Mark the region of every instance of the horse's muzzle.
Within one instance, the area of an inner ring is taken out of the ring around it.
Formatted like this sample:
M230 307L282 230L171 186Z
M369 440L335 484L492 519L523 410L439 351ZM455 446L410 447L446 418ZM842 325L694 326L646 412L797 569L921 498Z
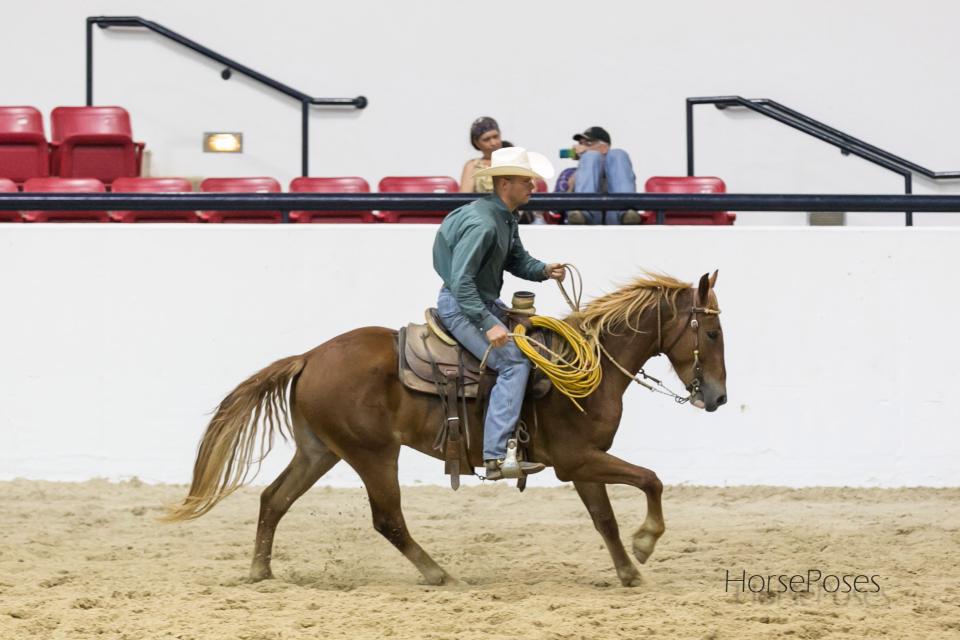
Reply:
M706 394L707 399L705 402L705 410L709 412L717 411L715 410L727 402L727 397L725 393L717 394L710 394Z
M706 410L708 412L714 412L721 406L727 402L727 396L725 392L717 392L708 385L702 385L698 391L691 399L691 404L697 408Z

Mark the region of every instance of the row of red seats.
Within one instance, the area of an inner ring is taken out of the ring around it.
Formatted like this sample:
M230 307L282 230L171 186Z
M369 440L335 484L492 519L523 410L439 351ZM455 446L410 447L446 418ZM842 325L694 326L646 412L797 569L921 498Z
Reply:
M107 222L111 220L122 222L229 222L276 223L283 219L279 211L51 211L19 212L15 211L0 211L0 222ZM387 222L437 223L447 214L443 211L292 211L289 220L302 223ZM651 193L723 193L726 189L722 180L714 177L653 177L646 182L645 191ZM290 183L291 193L370 193L369 183L360 177L300 177ZM404 193L457 192L457 182L451 177L387 177L379 182L379 192ZM247 178L208 178L200 184L201 192L276 193L282 191L279 182L269 177ZM192 192L192 184L184 178L118 178L113 185L113 192L140 193L161 193ZM94 179L33 178L24 183L24 192L104 192L104 183ZM732 225L737 214L721 211L666 211L665 224L694 225ZM14 192L19 189L11 180L0 179L0 192ZM656 212L646 211L641 214L643 224L656 224ZM545 217L548 222L558 223L561 215L548 212ZM538 180L537 191L546 191L546 184Z
M213 222L277 223L282 221L281 211L241 211L63 211L0 211L0 222L108 222L112 220L122 222ZM447 213L443 211L291 211L290 221L304 223L319 222L336 223L347 222L438 223ZM370 193L369 184L361 177L299 177L290 182L290 193ZM399 193L458 192L457 181L448 177L387 177L379 182L380 192ZM200 184L200 192L267 193L281 193L281 184L272 177L249 177L245 178L207 178ZM132 178L116 178L112 186L113 193L184 193L193 191L191 182L183 178ZM44 193L98 193L106 190L102 181L90 178L48 178L28 179L23 186L23 192ZM10 180L0 178L0 192L17 192L17 185ZM546 185L541 183L540 188L546 191Z
M129 115L122 107L56 107L51 114L52 142L46 141L41 113L33 107L0 107L0 175L10 179L14 185L32 191L103 191L104 187L127 191L158 192L191 191L190 183L180 179L146 179L139 181L128 179L140 174L144 143L133 141ZM183 221L278 222L282 215L276 211L185 212L113 212L112 217L126 221ZM297 211L290 218L299 222L437 222L445 212L362 211L309 212ZM726 187L719 178L681 178L653 177L646 182L645 191L655 193L723 193ZM457 181L448 177L390 178L380 181L380 192L457 192ZM300 178L291 183L290 192L328 192L345 193L370 192L369 185L361 178ZM280 192L280 185L271 178L225 178L204 180L201 191ZM666 224L730 225L735 219L735 214L720 211L694 212L671 211L666 214ZM102 220L111 218L106 212L27 212L23 218L30 220ZM81 180L62 182L41 181L51 173L66 178L94 178L93 182ZM642 223L656 223L656 213L642 212ZM558 214L546 214L546 221L556 223L562 219ZM19 212L8 212L0 217L21 219ZM547 191L546 184L538 180L537 191Z
M14 107L0 107L0 175L22 185L29 179L50 176L95 178L109 185L118 177L140 176L144 143L134 141L128 112L120 107L108 106L86 107L57 107L51 113L51 141L46 140L42 115L36 108L27 106Z

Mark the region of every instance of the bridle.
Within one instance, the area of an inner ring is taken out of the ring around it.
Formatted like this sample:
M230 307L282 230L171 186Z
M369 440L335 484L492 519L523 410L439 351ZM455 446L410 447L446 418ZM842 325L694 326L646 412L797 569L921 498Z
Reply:
M699 392L703 381L703 369L700 357L700 323L698 319L698 314L713 315L719 315L722 311L694 305L690 308L689 320L667 349L663 348L661 329L660 307L662 300L662 288L658 292L658 351L656 355L665 354L673 349L685 333L687 327L694 331L695 340L693 352L694 362L694 377L690 384L686 385L689 394L685 399L673 394L679 403L686 402Z

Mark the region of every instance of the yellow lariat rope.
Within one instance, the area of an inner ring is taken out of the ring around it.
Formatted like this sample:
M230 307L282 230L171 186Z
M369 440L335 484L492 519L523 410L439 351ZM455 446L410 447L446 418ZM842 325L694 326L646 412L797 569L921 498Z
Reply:
M602 378L602 370L600 364L600 345L596 335L583 335L570 325L558 319L536 315L531 317L530 321L533 326L545 328L561 336L570 345L570 354L566 358L527 336L524 325L517 325L514 332L510 334L514 339L518 347L537 367L541 369L559 391L570 399L573 404L583 413L584 409L576 400L589 396L600 385ZM582 284L579 272L574 265L564 264L563 266L571 278L571 289L574 295L573 299L568 295L561 282L556 281L563 296L574 312L578 311ZM552 357L545 357L536 348L537 345Z

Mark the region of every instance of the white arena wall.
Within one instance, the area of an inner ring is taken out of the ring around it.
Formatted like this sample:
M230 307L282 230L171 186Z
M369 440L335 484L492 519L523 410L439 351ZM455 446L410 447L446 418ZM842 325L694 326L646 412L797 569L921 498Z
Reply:
M693 96L739 95L772 99L934 170L960 170L959 84L955 82L960 4L935 0L898 1L754 0L655 2L539 0L472 3L431 0L353 0L345 2L210 0L102 0L92 1L52 0L6 6L0 25L0 51L6 61L0 104L34 104L46 114L56 106L84 103L84 20L93 15L138 15L160 23L284 83L317 97L369 97L366 111L314 109L311 116L312 175L362 175L373 185L386 175L459 175L465 159L476 154L468 143L468 124L479 115L496 116L507 139L555 157L574 133L596 123L609 129L615 144L631 152L640 185L650 176L685 174L684 99ZM227 83L220 79L221 66L144 31L94 28L95 102L122 105L131 110L136 138L148 142L151 174L187 176L271 175L286 185L300 170L300 104L237 75ZM777 123L743 111L697 107L697 173L723 177L732 193L902 193L902 178ZM242 155L202 154L203 131L242 131L246 147ZM744 213L737 224L806 225L806 213ZM850 225L902 225L902 214L850 214ZM917 178L916 193L958 193L960 181L936 184ZM917 225L954 225L960 218L942 214L917 214Z
M188 482L198 441L213 407L239 382L276 358L302 352L350 328L366 325L397 327L419 317L440 286L430 264L434 226L65 225L7 225L0 230L0 267L3 308L0 323L0 480L21 477L57 480L139 477L148 481ZM884 486L959 485L960 417L956 385L960 347L953 328L960 309L955 279L960 268L959 229L569 228L523 228L527 249L544 259L573 262L585 273L587 295L599 294L648 267L691 280L719 267L718 293L726 339L729 404L710 415L634 387L627 393L623 424L612 452L656 471L666 483ZM446 483L441 462L405 451L401 466L403 483ZM561 315L565 305L553 284L533 285L541 314ZM291 452L281 445L269 456L258 482L269 482L286 463ZM340 486L359 484L354 472L341 463L320 482ZM535 487L557 482L550 471L531 479ZM528 284L509 279L504 295ZM664 372L662 357L649 370Z

